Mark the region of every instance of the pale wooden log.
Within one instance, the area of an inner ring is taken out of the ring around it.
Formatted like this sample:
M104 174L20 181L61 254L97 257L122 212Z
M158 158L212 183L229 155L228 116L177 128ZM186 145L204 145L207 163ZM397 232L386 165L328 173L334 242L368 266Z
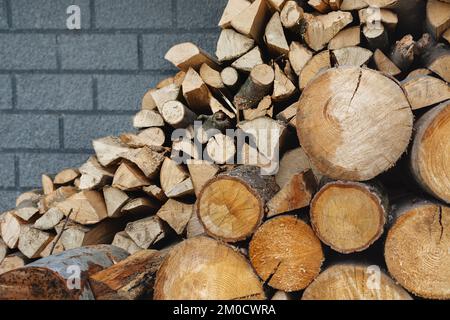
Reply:
M377 50L375 49L386 50L389 46L389 38L388 33L384 25L380 23L376 26L367 24L363 26L362 32L366 39L371 50Z
M157 127L149 128L143 130L137 134L127 133L119 135L120 141L125 144L131 148L141 148L146 146L151 148L158 147L162 147L164 144L166 138L165 133L162 129Z
M291 127L295 128L296 124L296 119L297 109L298 103L296 102L285 109L276 115L276 119L280 121L282 121L287 125Z
M176 186L185 181L189 179L190 181L189 175L185 169L180 165L179 165L174 161L169 158L166 158L163 163L160 174L160 178L161 186L166 195L170 194Z
M148 147L144 147L142 148L129 150L129 151L121 154L122 158L127 160L136 165L142 172L146 178L151 179L157 177L163 161L165 156L160 153L154 151Z
M280 14L281 24L282 22L283 27L289 30L295 34L301 34L301 29L303 24L304 14L303 8L295 1L287 1L284 6Z
M123 207L131 198L123 191L119 189L108 186L103 187L103 193L107 210L108 217L112 218L116 218L121 216Z
M450 3L446 3L441 1L435 0L428 0L426 8L426 26L429 33L432 34L435 39L439 39L442 35L450 26Z
M102 167L98 160L95 156L91 156L79 169L81 175L80 180L79 189L84 190L90 190L102 187L112 182L114 175L114 170Z
M278 172L276 173L275 178L278 185L282 188L290 182L292 177L293 176L311 169L316 177L316 181L319 182L321 181L322 177L313 166L312 166L308 157L302 148L299 147L286 152L281 159Z
M429 111L423 116L419 120L415 125L415 136L411 151L410 166L413 174L417 182L429 193L447 203L450 203L450 177L448 170L450 163L449 151L450 135L450 101L447 101Z
M366 24L382 23L386 27L391 31L395 30L398 23L398 17L396 13L390 10L384 9L379 9L372 7L362 9L358 12L360 23L361 25Z
M225 87L224 83L223 83L220 75L220 71L212 68L208 65L207 64L203 64L200 68L200 69L199 73L204 82L211 88L215 90L218 90L226 88Z
M417 296L428 299L450 299L450 293L448 289L450 285L450 258L448 251L450 240L450 207L439 203L435 203L419 199L409 199L402 203L397 204L392 211L392 225L386 237L384 252L387 268L396 281L406 289Z
M82 191L65 200L60 202L55 205L59 209L67 216L72 212L70 216L70 219L76 222L84 225L88 225L95 224L107 218L107 212L106 207L103 196L100 192L94 191Z
M141 109L144 110L153 110L157 108L156 102L155 101L152 96L152 93L158 89L154 88L151 88L145 93L142 99L141 105Z
M60 209L56 208L51 208L37 220L36 221L33 226L34 228L45 231L50 230L51 230L64 218L64 214Z
M41 177L41 182L42 188L44 195L47 195L55 191L55 187L53 182L53 178L48 175L44 174Z
M262 170L266 170L264 174L273 174L277 167L276 160L269 159L259 152L257 148L246 143L243 143L241 148L237 155L237 164L242 165L246 165L255 166L261 168Z
M417 46L422 48L420 54L423 62L426 67L438 75L447 82L450 82L450 48L442 43L437 44L430 38L428 34L425 34L421 40L419 40ZM424 39L425 45L421 43Z
M200 76L194 69L190 68L187 72L185 79L182 85L182 89L183 95L188 105L192 111L198 114L208 114L210 111L210 98L211 94L206 84L205 84Z
M220 165L233 162L236 151L236 147L233 139L230 137L221 133L217 133L212 137L209 140L206 147L206 152L210 161Z
M206 161L190 160L192 161L188 161L187 165L191 178L194 188L196 196L198 196L200 192L204 185L218 173L220 169L217 165Z
M223 62L237 59L246 53L253 48L255 43L254 40L241 34L231 29L222 30L218 40L216 54L220 62Z
M59 239L56 237L54 237L41 252L39 256L40 258L44 258L49 256L59 254L65 251L66 250L63 245L61 241L61 239Z
M134 254L142 250L144 250L138 246L128 235L125 231L119 231L114 237L112 244L113 245L122 249L126 251L130 254Z
M326 0L308 0L308 4L312 7L317 11L323 14L330 12L331 9Z
M250 242L249 249L249 258L257 274L273 288L287 292L299 291L307 287L319 274L324 257L321 244L311 228L304 222L292 216L284 216L272 219L265 223L258 229Z
M265 29L264 40L270 52L275 55L286 55L289 51L289 46L287 42L281 22L280 15L278 12L275 12L272 17L267 24Z
M164 118L165 122L175 128L185 128L192 124L196 119L197 115L189 109L182 103L178 101L168 101L163 105L162 110L162 117Z
M147 198L142 197L140 198L136 198L129 201L122 209L122 214L125 215L138 215L143 214L148 215L154 213L158 210L159 206L155 201L152 201Z
M197 200L195 210L206 231L211 235L227 242L234 242L248 238L258 227L262 221L264 215L266 202L272 198L275 193L280 190L272 176L262 176L260 168L252 166L241 166L229 172L221 174L207 183L202 190Z
M43 214L49 210L50 208L55 207L57 203L61 202L76 194L76 193L80 190L75 187L68 186L64 186L59 188L54 192L40 199L39 204L38 203L40 213Z
M43 194L42 190L32 190L34 191L30 191L22 193L16 198L16 204L15 202L16 207L20 205L20 203L24 201L29 200L33 202L38 202Z
M41 252L45 249L49 242L53 240L54 236L49 233L30 227L26 226L21 228L20 236L19 238L18 249L27 257L31 259L38 258L40 257Z
M166 252L160 252L153 250L142 250L132 255L116 264L89 277L89 283L96 300L136 300L144 296L151 294L156 276L156 274L164 260L167 254Z
M414 53L415 43L411 35L406 35L400 40L396 42L391 52L390 57L391 61L399 68L403 71L407 71L410 67L414 60Z
M264 116L272 117L273 115L273 100L271 96L267 96L263 98L255 109L251 109L243 110L243 112L244 120L249 121L253 120L260 117L266 117Z
M210 95L210 109L212 114L217 114L215 113L221 112L227 115L230 119L234 119L236 116L236 110L234 106L231 103L226 96L221 93L221 95L223 99L226 103L227 107L224 106L221 102L217 100L214 96ZM231 109L232 111L229 110Z
M373 54L370 50L360 47L348 47L344 48L338 49L331 52L338 66L342 66L346 65L349 66L354 66L359 67L367 64L370 59L372 58Z
M17 248L18 243L20 235L21 227L27 224L26 222L16 216L14 211L10 211L5 213L2 217L2 222L0 225L1 232L1 236L5 244L11 249Z
M329 50L325 50L310 59L303 68L299 76L299 86L300 90L305 89L309 82L319 73L327 69L331 68L331 58Z
M357 10L362 9L368 7L368 5L366 1L364 0L342 0L341 7L340 5L340 10L347 11Z
M187 239L207 234L206 233L206 232L198 217L198 215L194 213L188 223L186 227L186 235Z
M364 181L372 179L393 166L405 151L409 143L412 133L413 115L409 103L399 84L376 71L352 67L341 67L326 71L314 80L303 93L299 103L297 118L297 133L302 146L313 164L321 173L333 179L340 179L356 181ZM339 132L335 130L336 126L340 127ZM369 128L361 131L360 127ZM376 94L383 91L383 95ZM331 122L325 119L334 119Z
M156 216L146 218L128 223L125 229L125 231L128 235L137 245L143 249L147 249L149 248L159 241L165 238L166 234L166 228L160 218Z
M450 87L447 83L440 79L430 76L422 76L413 78L403 82L402 87L404 90L413 110L424 108L450 99Z
M274 87L272 97L273 102L280 102L285 101L293 97L297 91L297 88L281 69L277 63L274 63L274 71L275 75L274 80Z
M66 251L60 254L44 258L20 268L1 275L0 278L0 299L15 300L92 300L95 299L88 283L89 276L126 258L128 254L123 250L114 246L104 245L100 245L70 250ZM78 269L80 278L74 278L73 275ZM40 290L35 290L37 285Z
M131 150L128 146L122 143L119 138L109 136L108 137L97 139L93 141L93 146L96 153L97 159L100 164L105 167L115 164L120 160L122 152L123 154Z
M231 22L234 18L251 5L251 2L246 0L229 0L224 10L218 25L220 27L223 29L232 27L231 26Z
M377 68L380 71L391 76L397 76L401 74L401 70L384 54L381 50L377 49L374 53L374 61Z
M303 295L302 300L412 300L411 296L401 287L394 282L387 274L377 269L373 269L374 266L347 263L335 265L328 268L318 276L306 290ZM380 283L376 283L377 279ZM367 284L372 284L372 287Z
M266 217L271 217L295 210L307 207L310 203L317 187L317 182L311 170L310 170L292 175L288 182L280 190L267 204L268 212Z
M36 218L39 213L39 211L37 203L30 201L23 201L23 202L19 204L15 211L15 215L25 221L33 221L35 217Z
M161 109L164 104L168 101L178 100L181 94L180 89L181 91L181 83L180 85L174 84L168 86L152 92L151 95L156 105L159 112L161 112ZM183 83L185 78L184 76L183 81Z
M269 6L275 10L280 12L284 7L286 3L286 0L267 0Z
M228 68L223 69L221 73L221 76L222 80L226 87L227 87L234 91L239 83L239 75L235 68L231 67L226 67Z
M174 84L178 86L181 86L182 83L186 74L186 72L184 71L179 71L175 76L167 78L161 81L156 85L155 89L161 89L170 85Z
M250 299L264 299L265 295L261 283L248 262L242 255L231 248L215 240L205 237L195 237L179 244L170 251L168 256L158 271L154 288L154 300L174 299L193 300L210 299L227 300ZM206 272L199 272L199 270L209 270Z
M19 252L16 252L9 255L4 258L3 262L0 263L0 275L1 275L10 271L21 268L26 265L26 264L28 260L23 254Z
M142 190L144 192L148 195L154 199L159 200L157 201L163 202L167 201L167 198L164 192L161 187L155 184L151 184L153 185L143 187Z
M337 34L332 38L328 44L328 49L331 50L341 49L342 48L354 46L358 46L361 42L361 31L360 26L355 26L353 27L349 27L344 29Z
M256 106L272 89L275 75L273 69L269 66L265 64L256 66L251 72L247 80L241 88L234 98L234 104L238 110L243 110L248 109Z
M157 216L164 221L179 235L183 234L190 219L193 213L194 205L181 202L171 199L169 199L159 210L157 213Z
M169 198L175 198L189 196L193 196L195 193L193 184L191 178L187 178L173 187L173 188L165 194Z
M335 11L340 9L342 2L342 0L329 0L329 4L332 10L336 10Z
M196 46L195 44L189 42L185 42L174 46L166 53L165 58L175 66L181 70L186 71L191 68L198 70L203 63L206 63L212 67L217 67L218 65L217 61L204 51Z
M408 81L415 78L424 76L428 76L432 74L432 72L428 69L424 68L420 68L415 70L414 70L409 73L408 76L402 81Z
M251 72L252 69L258 65L263 64L263 60L260 48L257 46L252 49L233 62L231 66L236 69L245 72ZM236 78L237 80L233 82L227 81L229 87L234 87L239 77L232 76L231 79ZM224 81L223 76L224 72L229 72L231 71L224 71L230 68L225 68L222 73L222 80Z
M255 0L252 4L237 15L231 20L231 25L235 30L244 35L252 38L257 41L261 39L263 34L265 25L269 14L269 8L265 0Z
M299 76L300 76L303 69L309 60L313 57L313 53L307 48L298 42L293 41L290 46L289 56L289 60L295 73Z
M142 110L137 113L133 119L133 127L138 128L136 129L141 129L153 127L160 127L164 126L164 122L163 119L159 113L153 110Z
M389 204L387 196L381 187L374 183L364 183L337 181L335 182L329 182L323 185L319 192L315 195L311 205L310 213L312 225L318 237L326 244L336 251L346 254L363 251L372 245L383 234L389 210Z
M54 184L61 185L67 185L73 183L75 179L79 177L80 173L78 169L70 168L62 171L57 174L54 179Z
M131 163L126 162L122 162L122 163L117 170L114 176L112 186L119 189L123 191L132 191L140 189L142 187L150 185L150 181L139 168L135 165Z
M321 15L316 17L312 17L306 20L306 24L304 38L305 41L311 49L318 51L322 50L332 39L336 35L349 24L354 20L351 14L347 12L338 11L334 11L325 15Z

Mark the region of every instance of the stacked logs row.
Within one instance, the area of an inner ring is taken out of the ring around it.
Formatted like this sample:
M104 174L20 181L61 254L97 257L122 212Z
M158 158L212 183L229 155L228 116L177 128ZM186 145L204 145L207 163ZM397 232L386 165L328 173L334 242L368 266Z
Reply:
M448 0L321 0L299 1L271 0L229 0L219 24L222 29L214 58L192 43L177 44L168 51L166 56L181 72L163 81L144 95L141 110L132 121L138 132L94 140L95 155L78 169L67 169L54 176L42 175L42 189L19 195L15 209L1 215L0 270L0 298L123 299L289 299L301 296L305 299L410 299L414 296L436 299L450 299L450 48L450 4ZM71 287L71 266L81 270L79 286ZM239 144L229 133L231 128L250 139Z

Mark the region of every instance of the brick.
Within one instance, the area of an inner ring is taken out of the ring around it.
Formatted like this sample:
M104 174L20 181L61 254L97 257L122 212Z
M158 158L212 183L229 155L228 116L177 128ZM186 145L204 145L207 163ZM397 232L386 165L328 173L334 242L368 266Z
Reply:
M6 8L6 0L0 0L0 29L8 29L7 11Z
M55 69L57 66L56 51L56 39L54 35L46 34L0 34L0 69L24 70L31 69Z
M19 196L21 192L17 191L0 191L0 213L10 210L15 208L15 202L17 197Z
M88 154L75 154L71 153L55 154L24 154L20 155L19 164L20 180L20 187L40 188L41 184L41 174L55 174L66 168L77 168L87 160L89 156Z
M67 13L67 8L71 5L78 5L81 10L81 28L86 29L90 27L90 15L89 0L12 0L11 5L13 27L17 29L67 29L66 25L66 21L69 16Z
M81 75L22 75L17 77L17 108L27 110L91 110L93 106L92 87L92 77Z
M64 136L64 143L66 148L71 149L92 149L92 140L111 135L116 136L122 133L135 131L132 127L132 116L124 115L79 115L77 116L69 115L64 116L64 125L65 129Z
M111 70L132 70L137 69L138 65L137 40L137 36L129 34L95 35L85 35L76 34L72 35L61 35L59 39L62 68L67 69L94 70L92 69Z
M10 154L1 154L0 152L0 187L6 188L15 186L15 174L14 155Z
M164 56L166 53L173 45L184 42L192 42L207 52L215 56L215 52L218 36L216 33L197 34L188 33L190 34L171 34L167 35L155 34L143 35L143 46L144 68L150 70L174 70L175 68L168 62L164 60Z
M224 10L227 0L183 0L178 2L177 9L177 24L179 28L184 28L188 29L193 28L212 28L216 27Z
M0 140L0 148L56 148L59 146L58 123L58 117L53 115L41 115L19 114L2 114L0 118L0 136L2 137Z
M106 76L97 76L98 84L98 108L102 110L138 110L140 107L142 98L148 89L155 87L158 81L163 78L163 76L131 75L110 75Z
M11 109L12 107L12 95L11 80L9 76L5 75L0 75L0 109Z
M124 28L122 29L133 28L141 29L148 28L166 28L171 26L172 16L172 8L170 0L117 0L113 1L109 0L97 0L95 5L96 13L96 27L99 28Z

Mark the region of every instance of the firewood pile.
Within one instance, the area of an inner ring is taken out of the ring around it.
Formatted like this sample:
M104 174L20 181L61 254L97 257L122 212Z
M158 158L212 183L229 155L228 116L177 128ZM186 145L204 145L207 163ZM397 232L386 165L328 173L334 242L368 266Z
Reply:
M78 168L67 169L55 175L42 175L42 188L19 195L15 209L1 214L0 265L0 299L411 299L415 297L450 300L450 48L450 0L320 0L298 1L272 0L229 0L219 24L222 29L214 57L192 43L177 44L164 56L181 71L158 84L144 95L141 109L132 120L137 132L93 140L94 155Z

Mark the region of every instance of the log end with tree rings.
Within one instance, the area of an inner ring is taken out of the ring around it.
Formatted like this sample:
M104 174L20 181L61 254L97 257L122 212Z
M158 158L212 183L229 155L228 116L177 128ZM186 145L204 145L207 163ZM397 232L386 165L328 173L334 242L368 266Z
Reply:
M319 238L326 244L336 251L346 254L362 251L366 249L372 244L382 235L386 221L388 208L387 197L374 185L352 182L347 182L337 181L325 184L315 196L312 202L310 212L312 225Z
M417 182L426 190L431 194L447 203L450 203L450 100L427 112L416 124L416 132L411 153L411 158L410 165L414 176Z
M400 205L393 213L395 220L387 235L384 254L387 266L390 273L404 288L418 296L430 299L450 299L450 207L425 201L411 202Z
M228 246L211 238L201 236L184 241L172 249L157 273L154 290L154 300L242 300L249 299L256 300L265 299L262 283L254 272L249 262L240 253Z
M303 293L302 300L412 300L411 296L376 266L369 266L349 263L347 264L340 264L330 267L321 273Z
M270 286L276 289L288 292L298 291L307 287L319 273L324 257L321 244L309 225L294 216L284 216L274 218L266 222L257 230L252 239L249 246L249 255L252 265L259 276Z
M299 139L303 148L310 158L313 165L324 175L337 180L366 181L372 179L392 167L406 150L412 135L413 117L410 105L403 91L396 81L376 71L355 67L339 67L326 71L314 79L304 91L298 104L297 121L297 130Z

